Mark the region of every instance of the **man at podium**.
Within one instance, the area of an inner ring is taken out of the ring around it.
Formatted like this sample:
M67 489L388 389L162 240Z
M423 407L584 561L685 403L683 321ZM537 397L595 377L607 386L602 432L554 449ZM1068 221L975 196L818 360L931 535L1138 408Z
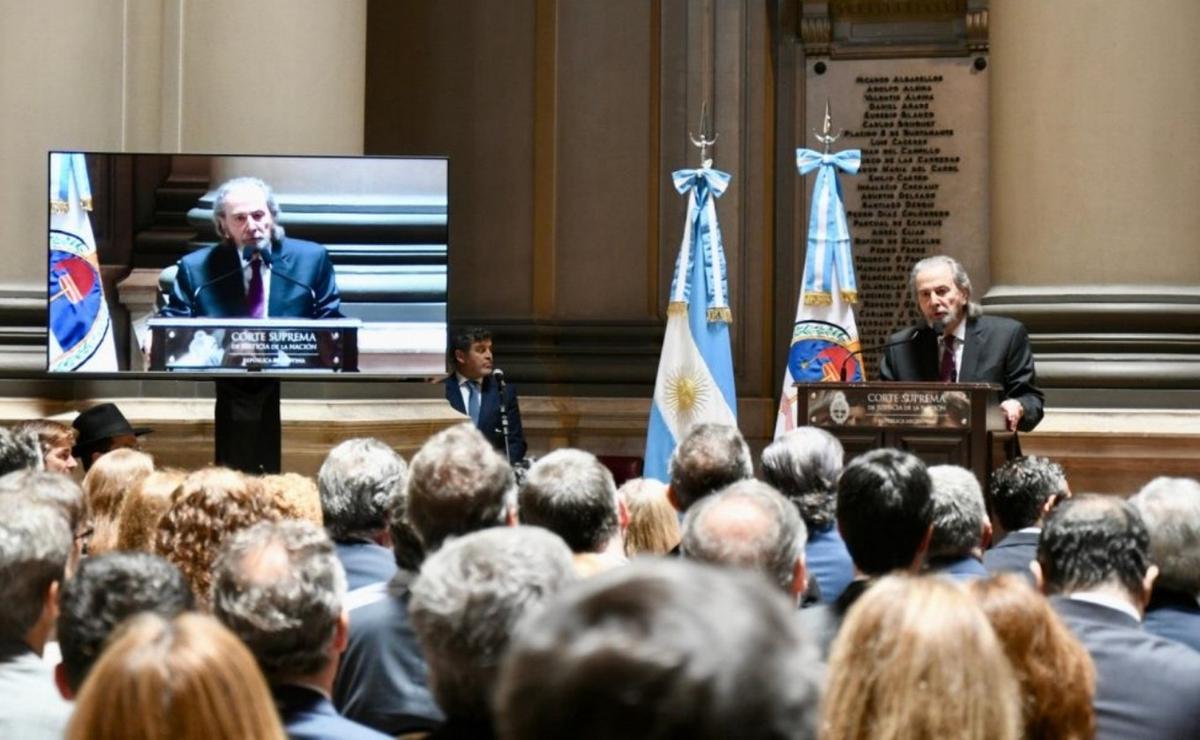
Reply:
M1009 430L1031 431L1043 417L1044 396L1036 384L1034 361L1027 331L1021 323L1008 318L982 315L980 305L971 301L971 280L960 262L948 256L940 255L921 260L912 269L910 283L924 322L891 335L879 370L882 381L990 382L1003 386L1001 406Z
M283 228L277 223L280 210L271 188L259 178L240 177L224 182L216 192L212 219L221 243L188 254L179 261L174 282L161 315L177 317L253 318L279 317L313 319L340 317L340 298L331 261L324 247L316 243L285 237Z

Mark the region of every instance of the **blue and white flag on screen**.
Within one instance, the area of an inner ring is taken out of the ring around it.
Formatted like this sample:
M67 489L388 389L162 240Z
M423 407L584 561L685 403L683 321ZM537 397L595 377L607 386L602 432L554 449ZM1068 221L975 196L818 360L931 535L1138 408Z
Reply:
M857 300L857 285L844 206L836 169L856 175L861 161L860 150L848 150L833 154L824 154L808 149L797 149L797 166L802 176L818 168L812 199L803 279L783 383L775 433L776 439L804 422L796 418L797 408L795 383L834 382L838 381L859 382L863 380L858 332L852 306Z
M729 174L706 167L696 170L680 170L673 173L674 186L682 194L689 194L689 206L682 242L673 277L666 330L661 353L647 435L644 476L667 482L669 458L676 445L696 423L713 422L736 426L736 401L729 328L731 320L724 252L714 201L726 190L731 179Z
M105 300L94 236L88 214L92 207L92 197L84 155L77 153L52 153L50 162L49 310L48 368L51 372L68 371L103 372L117 370L117 359L108 307Z

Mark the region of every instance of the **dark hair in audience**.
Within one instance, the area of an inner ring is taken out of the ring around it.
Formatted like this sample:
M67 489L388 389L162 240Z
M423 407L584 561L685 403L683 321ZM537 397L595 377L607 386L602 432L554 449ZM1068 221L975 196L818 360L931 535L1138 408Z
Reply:
M436 550L447 537L459 535L503 524L510 506L515 506L515 480L511 467L473 425L459 424L437 433L428 440L411 460L407 490L408 498L408 519L421 539L427 553Z
M844 452L841 442L829 432L816 427L799 427L778 438L763 451L761 462L763 479L791 501L798 509L807 527L819 531L831 527L835 522L836 486L844 464Z
M1027 740L1087 740L1095 735L1093 703L1095 677L1092 661L1086 649L1065 625L1044 597L1033 589L1025 579L1013 574L1002 574L968 583L967 588L976 599L993 627L1018 680L1022 692L1023 736Z
M530 469L518 493L518 509L521 523L545 528L559 535L575 553L600 552L619 531L618 501L615 483L611 472L592 454L581 450L565 448L553 451L536 462Z
M816 721L822 674L815 643L799 623L789 602L762 578L677 559L648 559L590 578L558 597L543 613L522 622L501 670L496 700L496 714L501 736L514 740L550 737L614 738L817 738Z
M393 490L405 488L408 469L404 459L384 442L373 438L360 438L343 441L329 452L319 471L318 483L325 528L336 541L357 537L369 538L387 527L387 501Z
M330 649L342 611L347 586L344 572L336 556L333 542L325 531L308 521L286 520L277 522L263 522L233 534L222 547L213 564L212 612L249 647L270 683L310 675L325 668L331 659Z
M737 482L716 493L703 498L688 510L684 520L681 552L688 558L713 563L749 568L762 573L786 593L791 594L797 560L803 555L807 536L806 528L795 506L766 483L750 479Z
M863 454L850 462L839 480L837 499L837 517L841 533L855 565L866 575L881 575L897 569L910 568L932 523L931 483L924 464L912 454L894 449L880 449Z
M61 589L57 634L68 685L76 693L101 652L106 641L119 624L129 617L145 612L151 612L168 619L193 608L194 600L188 584L178 569L160 557L142 552L113 552L85 558L74 575Z
M561 589L577 580L570 551L558 536L540 528L520 526L488 529L451 540L427 558L410 592L409 615L428 663L432 693L448 718L485 719L500 661L519 620L532 614Z
M14 431L4 427L0 427L0 475L25 469L38 470L44 469L44 463L40 444L35 433L27 431Z
M1073 497L1056 508L1047 519L1039 540L1037 556L1048 594L1069 593L1108 584L1121 585L1132 597L1144 596L1143 580L1149 568L1149 533L1140 515L1127 501L1111 496L1086 495Z
M30 629L36 625L42 613L47 592L54 582L63 580L66 565L73 547L73 534L62 510L50 504L16 495L5 495L0 501L4 513L0 520L0 640L21 641Z
M1016 457L1008 461L992 472L988 489L987 502L989 510L1003 529L1010 532L1037 525L1047 501L1056 496L1068 495L1067 483L1062 467L1043 456Z
M676 447L669 461L670 489L680 510L684 511L701 498L739 480L753 477L753 468L749 447L739 430L734 426L712 423L703 423L693 426Z
M1166 589L1195 596L1200 594L1200 482L1186 478L1158 477L1146 484L1130 501L1142 517L1149 531L1151 560L1160 568L1153 590Z

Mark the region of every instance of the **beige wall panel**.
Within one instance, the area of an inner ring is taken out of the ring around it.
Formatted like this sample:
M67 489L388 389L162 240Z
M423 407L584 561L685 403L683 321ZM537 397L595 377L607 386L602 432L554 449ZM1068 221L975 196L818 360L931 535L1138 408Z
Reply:
M645 317L646 263L647 240L648 186L652 179L670 188L668 175L659 171L652 154L651 134L656 122L649 118L654 57L650 3L640 0L597 3L584 0L561 2L559 16L557 142L556 315L561 318L637 319Z
M1196 33L1200 26L1200 3L1190 0L1097 3L1092 0L996 0L991 7L993 139L993 283L1018 285L1155 283L1180 286L1200 282L1200 209L1196 206L1200 185L1200 91L1195 78L1200 62Z

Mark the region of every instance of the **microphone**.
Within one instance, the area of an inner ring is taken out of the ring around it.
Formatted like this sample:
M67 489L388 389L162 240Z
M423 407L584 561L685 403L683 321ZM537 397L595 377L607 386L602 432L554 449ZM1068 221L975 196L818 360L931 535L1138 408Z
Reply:
M498 382L500 388L503 389L505 386L505 376L503 370L497 368L492 371L492 375L494 379Z
M273 266L274 259L269 249L259 250L259 255L266 266L271 269L272 276L278 276L295 284L303 288L308 291L315 305L317 297L313 287L284 271Z
M860 359L863 354L869 352L875 352L914 341L925 331L933 330L940 334L944 328L944 322L938 320L933 322L927 327L917 327L911 331L907 337L876 346L855 350L842 359L838 366L838 375L841 381L845 383L845 364L855 355L860 355Z

